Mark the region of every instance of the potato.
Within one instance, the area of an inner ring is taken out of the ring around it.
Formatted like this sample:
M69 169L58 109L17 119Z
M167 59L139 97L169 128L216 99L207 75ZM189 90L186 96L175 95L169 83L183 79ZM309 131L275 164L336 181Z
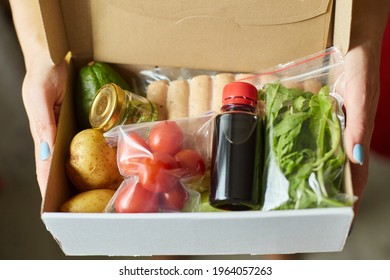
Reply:
M96 190L91 190L80 193L74 196L64 203L60 208L61 212L87 213L95 213L104 212L105 208L113 196L116 191L109 189L94 189Z
M109 188L119 180L120 176L116 160L116 148L113 148L108 145L101 131L94 129L85 129L75 135L70 145L70 155L66 165L66 171L69 178L76 188L82 191L97 189Z

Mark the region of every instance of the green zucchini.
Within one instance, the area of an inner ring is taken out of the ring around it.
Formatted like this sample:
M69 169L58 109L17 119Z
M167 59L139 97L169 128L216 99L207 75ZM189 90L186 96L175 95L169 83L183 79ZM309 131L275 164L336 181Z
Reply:
M78 82L74 101L76 114L76 119L80 130L92 127L91 126L89 120L89 113L91 106L93 100L97 92L100 88L106 84L111 82L116 84L125 90L130 90L130 87L124 78L115 70L111 66L106 63L102 62L98 62L92 61L80 69L78 77Z

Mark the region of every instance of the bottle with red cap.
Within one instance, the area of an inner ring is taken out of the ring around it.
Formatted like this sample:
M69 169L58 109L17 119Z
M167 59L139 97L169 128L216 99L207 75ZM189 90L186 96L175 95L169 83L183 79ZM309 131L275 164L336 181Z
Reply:
M257 89L251 84L243 82L234 82L226 85L223 91L223 100L221 109L221 113L216 116L214 125L211 168L211 178L210 205L216 208L227 210L245 210L260 209L262 188L261 190L262 174L263 128L262 119L257 113Z

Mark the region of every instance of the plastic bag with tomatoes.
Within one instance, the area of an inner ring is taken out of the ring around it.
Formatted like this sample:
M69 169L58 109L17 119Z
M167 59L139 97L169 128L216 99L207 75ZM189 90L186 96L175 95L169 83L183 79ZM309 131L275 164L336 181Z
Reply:
M163 121L119 126L104 134L111 146L117 144L117 161L120 172L125 179L108 205L106 211L120 213L179 212L190 212L197 211L200 195L199 190L204 190L209 184L206 174L209 166L210 144L210 127L212 115L206 115L195 118L185 118L173 121Z

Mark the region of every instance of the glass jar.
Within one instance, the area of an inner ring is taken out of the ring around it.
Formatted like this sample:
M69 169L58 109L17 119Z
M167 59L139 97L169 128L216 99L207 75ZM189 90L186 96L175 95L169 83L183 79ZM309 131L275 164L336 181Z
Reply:
M92 103L89 118L92 128L104 130L104 132L118 125L139 123L146 122L157 121L158 113L157 105L153 102L143 97L126 90L124 90L114 83L110 83L103 86L97 93Z

